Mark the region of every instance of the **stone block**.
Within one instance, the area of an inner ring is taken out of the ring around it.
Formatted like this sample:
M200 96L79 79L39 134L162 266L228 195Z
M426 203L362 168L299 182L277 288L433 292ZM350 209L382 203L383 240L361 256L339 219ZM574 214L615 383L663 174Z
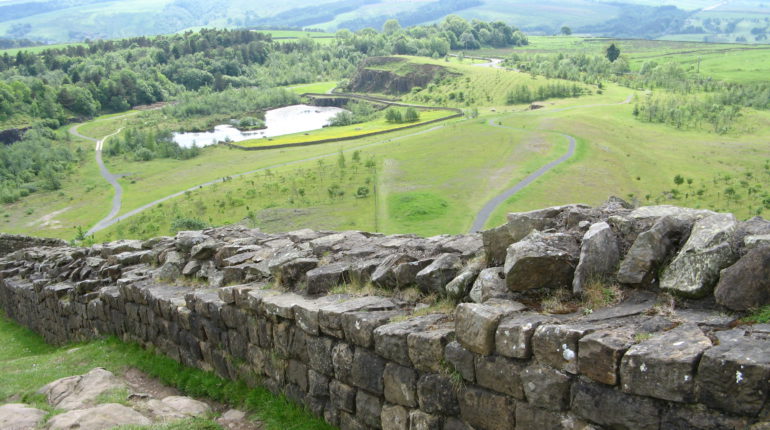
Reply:
M340 382L336 380L332 380L329 385L329 393L331 402L337 409L351 413L355 413L356 399L356 390L355 388Z
M562 413L540 408L530 403L518 402L516 406L515 421L515 429L520 430L545 429L566 429L570 427L562 425L565 417Z
M623 393L620 391L595 384L579 381L573 384L572 399L572 411L579 416L587 420L608 428L627 430L659 430L660 417L661 413L657 405L652 399Z
M390 323L391 319L397 316L404 315L403 311L393 310L395 311L363 312L350 312L342 315L342 325L345 338L350 342L359 346L370 348L374 347L374 330L383 325Z
M431 414L452 415L456 415L460 412L457 394L458 388L454 385L449 376L438 374L428 374L420 377L417 383L417 392L418 402L421 410Z
M634 343L634 334L632 330L610 329L595 332L581 338L578 344L578 363L579 373L599 382L609 385L616 385L621 380L619 375L621 359L625 353Z
M385 368L383 380L384 384L384 397L388 402L413 408L418 406L416 391L416 387L418 376L417 372L411 368L398 365L394 363L388 363Z
M701 358L696 377L698 401L710 407L737 414L755 415L762 409L768 394L768 379L770 379L770 341L741 337L720 344L707 350Z
M444 355L445 361L453 367L455 371L459 372L466 381L473 382L475 381L475 371L474 354L460 345L459 342L454 341L447 344L444 351Z
M461 413L462 418L475 428L491 430L507 430L512 429L515 421L515 406L513 400L505 396L497 394L475 387L467 387L462 393L459 400Z
M325 375L330 376L334 376L334 368L332 358L332 352L334 345L333 340L327 337L308 336L306 340L306 346L308 354L308 361L309 367Z
M344 338L344 334L342 322L342 315L349 312L357 312L366 311L370 312L392 310L401 307L392 299L373 296L365 296L367 297L354 298L340 301L324 306L319 310L318 319L321 332L340 339Z
M517 315L503 319L498 326L495 333L495 350L497 354L510 358L525 359L529 359L532 354L531 340L537 328L544 323L553 322L553 318L544 315L531 313Z
M308 370L307 366L303 363L296 360L289 360L288 363L286 374L287 381L294 384L301 389L304 394L308 391Z
M351 381L354 386L361 388L375 394L382 395L383 391L383 376L385 368L385 360L364 348L356 347L354 357L350 370Z
M293 307L294 315L297 325L300 329L311 335L316 335L320 334L319 319L319 314L322 307L343 301L348 296L334 295L326 296L311 300L305 300L295 303Z
M379 397L369 394L362 390L358 390L356 397L356 416L358 420L372 428L381 429L381 420L382 404Z
M318 267L308 271L306 275L307 279L306 292L311 295L326 293L336 286L344 284L348 284L351 282L350 275L350 263L334 263L327 265Z
M338 343L332 350L331 356L334 369L334 374L337 379L348 384L352 384L352 370L355 351L353 346L343 343Z
M441 421L440 417L418 410L412 410L409 415L409 430L441 430Z
M520 377L528 403L539 408L544 409L559 411L568 409L570 401L571 376L549 367L536 364L533 364L524 369Z
M409 430L409 411L401 405L389 405L387 404L382 407L381 416L381 422L382 430Z
M443 328L427 331L422 331L410 333L407 337L408 351L411 361L416 369L423 372L440 372L442 369L442 360L444 356L444 351L446 344L454 338L454 331L453 324L450 323L451 328Z
M711 342L696 325L686 324L679 327L632 346L623 357L620 371L622 388L624 392L679 402L691 402L694 398L694 379L696 367L704 351L711 346Z
M446 315L434 314L411 318L404 321L383 325L374 330L375 351L381 356L385 358L407 366L412 365L409 355L407 336L416 331L425 330L432 326L440 323L447 318Z
M308 395L318 398L325 398L329 396L329 388L330 378L323 374L316 371L312 369L308 369Z
M705 430L744 429L749 428L750 423L750 419L746 417L734 417L716 411L710 410L700 405L683 405L681 406L674 406L665 410L661 420L661 429L684 430L694 429Z
M473 352L484 355L489 355L494 351L495 345L495 333L501 319L505 316L523 310L524 306L511 301L509 306L501 306L467 303L463 303L457 306L455 313L455 327L457 339L465 348Z
M520 400L525 400L524 393L521 377L525 364L504 357L494 356L477 356L475 359L475 372L477 384L482 387L487 388L496 392L506 394Z
M557 369L566 371L573 374L577 373L578 369L578 342L580 338L594 331L594 328L586 326L570 325L542 324L536 330L532 340L533 351L536 358L541 362Z

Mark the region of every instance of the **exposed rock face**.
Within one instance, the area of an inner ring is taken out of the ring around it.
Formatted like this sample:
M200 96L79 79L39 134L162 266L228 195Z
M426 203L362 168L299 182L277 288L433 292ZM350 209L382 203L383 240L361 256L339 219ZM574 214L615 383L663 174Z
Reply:
M49 403L56 408L68 410L79 409L89 406L94 405L98 397L103 394L127 388L125 384L117 378L110 372L101 368L97 368L84 375L70 377L61 379L53 382L41 388L38 393L46 395Z
M449 73L447 69L441 66L425 64L421 65L408 65L409 69L401 73L377 69L378 66L388 65L390 67L395 67L399 64L406 65L406 60L396 57L370 57L363 61L356 75L352 79L348 87L350 91L358 93L404 94L410 91L415 87L425 87L436 78Z
M146 426L152 424L152 421L133 409L119 404L103 404L92 408L72 410L68 412L55 416L49 420L48 427L51 430L69 430L73 429L84 430L104 430L119 426L126 426L131 425Z
M662 273L660 287L684 295L696 297L703 296L709 293L718 280L720 270L735 262L735 254L730 243L738 224L733 214L718 214L708 216L696 222L689 238L677 256Z
M606 222L600 222L592 225L583 237L580 254L579 263L576 268L572 284L573 292L578 294L583 291L583 287L586 282L590 281L592 277L603 278L613 273L616 268L620 258L617 237L610 227Z
M47 414L48 413L42 410L34 408L24 404L8 404L0 406L0 428L8 429L27 430L36 430Z
M770 304L770 246L753 249L731 266L722 271L714 293L718 303L732 310L744 311Z

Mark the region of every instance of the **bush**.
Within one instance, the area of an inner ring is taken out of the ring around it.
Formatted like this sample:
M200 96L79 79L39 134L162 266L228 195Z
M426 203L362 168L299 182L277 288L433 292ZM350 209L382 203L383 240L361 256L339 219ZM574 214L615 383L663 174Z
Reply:
M172 221L171 227L171 232L176 233L180 231L198 230L202 230L209 227L207 223L201 220L194 218L177 218Z

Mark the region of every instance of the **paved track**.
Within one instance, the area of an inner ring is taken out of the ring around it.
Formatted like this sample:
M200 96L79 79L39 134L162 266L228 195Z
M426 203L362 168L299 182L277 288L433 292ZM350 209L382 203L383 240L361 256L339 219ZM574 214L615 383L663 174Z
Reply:
M494 211L508 199L555 167L565 162L574 156L576 148L576 140L573 136L561 133L555 133L569 140L569 146L566 153L556 160L548 163L513 186L507 189L500 194L494 197L484 205L475 218L471 228L469 232L474 233L483 230L486 223ZM550 112L558 112L575 109L582 109L603 106L610 106L630 103L634 95L630 95L626 100L616 104L600 104L577 106L547 110ZM493 119L488 122L489 125L497 127L508 128L497 123Z

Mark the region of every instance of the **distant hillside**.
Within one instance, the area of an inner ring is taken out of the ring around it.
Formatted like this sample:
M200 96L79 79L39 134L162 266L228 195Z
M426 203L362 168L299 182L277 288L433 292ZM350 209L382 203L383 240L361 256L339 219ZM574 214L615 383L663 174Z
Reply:
M672 2L661 0L565 0L543 0L536 2L520 0L317 0L311 3L306 0L158 0L0 0L0 38L25 39L49 43L73 42L88 39L107 39L170 33L205 27L248 28L315 28L333 32L343 28L358 30L368 27L379 29L387 19L396 18L403 27L439 21L448 15L455 14L470 20L502 21L535 35L558 34L565 25L575 33L615 37L662 38L681 40L756 43L767 43L767 34L770 30L770 0L766 4L761 0L680 0Z

